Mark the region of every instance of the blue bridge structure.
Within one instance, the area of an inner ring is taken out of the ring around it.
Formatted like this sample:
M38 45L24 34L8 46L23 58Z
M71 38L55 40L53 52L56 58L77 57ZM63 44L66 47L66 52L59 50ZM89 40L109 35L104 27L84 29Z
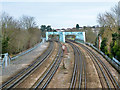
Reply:
M85 38L85 32L46 32L46 42L48 39L50 34L51 35L59 35L59 39L61 42L65 42L65 36L68 35L75 35L75 39L78 40L85 42L86 41Z

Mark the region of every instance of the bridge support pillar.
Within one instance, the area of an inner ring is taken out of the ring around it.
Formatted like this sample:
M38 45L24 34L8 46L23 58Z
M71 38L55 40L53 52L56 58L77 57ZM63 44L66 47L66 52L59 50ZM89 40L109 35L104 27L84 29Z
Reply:
M65 42L65 32L63 32L63 38L62 42L66 43Z
M65 32L60 32L60 41L65 43Z
M46 42L48 39L48 32L46 32Z

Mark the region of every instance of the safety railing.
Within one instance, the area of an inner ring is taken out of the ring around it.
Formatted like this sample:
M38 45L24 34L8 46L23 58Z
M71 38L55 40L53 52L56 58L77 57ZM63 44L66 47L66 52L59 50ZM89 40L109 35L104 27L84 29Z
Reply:
M17 58L30 52L39 46L43 43L45 42L45 38L42 38L42 42L30 49L24 52L22 52L22 53L15 56L10 59L13 60Z
M17 55L13 57L10 57L8 53L2 54L1 53L0 62L0 66L5 67L3 66L7 67L8 65L8 63L9 65L11 60L15 60L15 59L28 53L35 49L39 46L45 42L45 38L42 38L42 42L38 44L32 48L28 49L28 50Z
M1 54L0 61L0 66L2 66L3 68L3 66L7 67L8 65L9 63L10 65L10 57L8 53L4 53L6 54ZM3 58L2 59L2 57L3 57Z
M85 42L85 44L91 47L104 57L108 62L120 72L120 62L116 59L113 57L112 59L110 58L101 51L99 50L94 46L93 45L93 44Z

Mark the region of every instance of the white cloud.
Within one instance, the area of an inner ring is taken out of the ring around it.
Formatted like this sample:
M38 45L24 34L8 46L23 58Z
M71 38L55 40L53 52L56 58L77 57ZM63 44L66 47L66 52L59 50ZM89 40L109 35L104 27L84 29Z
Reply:
M1 0L0 2L118 2L120 0Z

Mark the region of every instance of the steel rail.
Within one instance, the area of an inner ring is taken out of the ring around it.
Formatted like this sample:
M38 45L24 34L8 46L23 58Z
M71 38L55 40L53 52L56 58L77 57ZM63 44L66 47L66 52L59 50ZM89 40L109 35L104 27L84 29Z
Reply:
M49 78L46 83L42 86L42 90L44 90L47 86L53 77L59 66L61 62L63 54L63 51L61 54L61 57L60 57L56 67L51 74Z
M85 89L87 88L87 84L86 83L87 83L86 76L87 78L86 73L86 64L84 60L84 69L85 79L85 87L84 85Z
M82 55L82 53L80 49L75 45L75 46L77 49L79 54L80 62L80 66L79 71L80 69L79 82L79 87L77 88L81 89L82 81L83 73L83 69L84 71L84 83L85 81L84 85L85 84L84 88L86 88L86 70L85 66L86 68L85 60Z
M31 70L29 70L24 74L21 76L19 76L21 77L16 80L14 81L16 82L14 82L10 85L7 87L9 89L13 87L24 78L29 75L32 71L41 65L46 59L47 58L49 57L52 52L53 48L52 49L51 48L49 52L45 52L45 54L44 52L45 56L43 56L43 58L37 63L34 64L36 65L31 68L29 69ZM52 45L51 46L52 48ZM47 54L47 55L46 56L46 54Z
M79 43L76 44L82 45L84 48L88 49L86 50L89 51L96 59L97 57L97 59L103 67L105 70L112 83L115 88L119 88L120 88L119 84L118 83L114 77L113 76L109 69L97 55L96 57L96 54L88 48L83 45ZM116 87L116 86L117 86L118 87Z
M76 46L74 44L73 47L75 47L76 52L77 52L75 57L77 57L76 60L76 67L75 71L76 69L75 76L74 83L72 88L75 88L77 80L77 76L79 72L79 68L78 64L80 59L79 55L80 56Z
M97 63L98 62L94 62L97 61L95 59L89 52L88 54L90 57L93 63L94 64L99 77L102 88L106 88L104 87L104 83L102 82L104 82L101 77L102 77L100 73L100 71L105 79L107 77L104 77L104 75L99 66ZM97 68L97 66L98 66L98 67ZM99 71L99 69L100 69L100 70ZM95 60L95 61L94 61L94 60Z
M109 69L98 56L96 56L94 52L93 52L89 49L96 58L98 58L99 61L104 68L108 75L110 79L113 84L113 85L115 88L120 88L119 84L117 82L112 74ZM114 82L115 82L115 83L114 84ZM116 87L116 86L117 86L118 87Z
M58 58L60 57L61 49L61 44L59 42L59 48L57 56L56 56L55 60L49 69L42 78L38 83L34 83L37 84L32 86L34 87L35 86L34 90L36 90L44 80L49 74L54 67L57 62ZM46 86L47 86L47 85L46 84Z
M74 51L75 58L74 65L73 73L70 85L70 89L69 87L70 90L72 89L75 82L74 82L76 77L77 65L77 63L76 62L78 57L77 54L78 53L76 49L73 44L72 44L69 42L68 42L72 47Z
M91 52L89 52L92 56L96 62L100 69L101 70L106 82L109 89L111 88L110 84L107 77L106 76L101 66L100 65L100 64L97 60L94 55L93 56Z
M51 53L53 48L52 46L53 46L53 42L50 42L49 48L41 56L37 58L37 60L34 61L32 64L28 66L28 67L22 70L21 72L14 76L13 78L12 78L3 84L2 85L0 88L2 89L3 88L5 87L9 89L12 88L16 84L17 84L20 80L23 79L24 77L27 76L29 73L32 72L32 70L33 70L38 66L45 60L45 58L47 58ZM10 83L16 79L17 79L15 82L12 83L11 85ZM6 87L8 84L10 84L8 87ZM23 76L21 76L23 74ZM19 79L18 77L20 77ZM38 64L36 65L36 64ZM26 73L26 72L28 72ZM33 67L33 68L32 67ZM32 68L32 69L31 69ZM25 73L25 74L24 73ZM21 77L20 76L21 76ZM17 78L18 78L18 79Z
M112 83L115 88L118 88L120 87L119 85L111 73L108 68L102 61L99 57L98 57L94 55L96 54L90 50L90 52L92 52L92 53L98 60L104 68ZM116 86L117 86L118 87L116 87Z
M71 90L71 88L75 88L75 86L74 86L76 82L76 76L75 78L76 74L75 71L78 70L79 70L80 74L79 72L79 76L78 83L79 83L78 88L81 89L82 81L83 73L83 69L85 74L84 75L85 80L84 78L84 81L85 85L84 86L86 89L86 67L85 69L86 66L85 61L83 59L82 53L79 48L75 45L67 41L72 47L74 51L75 57L75 61L78 61L76 60L81 61L76 64L75 62L74 66L74 70L72 71L74 71L72 77L71 84L70 85L70 90ZM78 63L80 63L80 67L78 68L76 68L75 65L78 67ZM76 55L77 55L77 56L76 57Z
M84 66L83 67L84 62L81 51L78 49L79 55L81 55L81 59L79 60L81 60L80 65L81 63L80 67L80 71L79 82L79 87L77 88L81 89L82 81L83 74L82 76L83 72L82 74L83 70Z
M95 66L97 72L100 80L101 86L104 87L103 80L101 78L100 71L95 63L96 62L92 59L94 59L88 52L88 54L90 57L92 61ZM74 42L78 44L80 43ZM72 40L71 42L73 42Z
M109 89L111 88L110 83L109 85L108 79L105 74L102 68L95 57L91 52L84 47L82 47L86 49L84 50L87 50L88 51L90 56L93 57L93 58L96 62L103 75L104 78ZM80 43L79 45L81 45ZM92 59L92 61L93 61L93 60ZM98 71L98 68L97 69Z

